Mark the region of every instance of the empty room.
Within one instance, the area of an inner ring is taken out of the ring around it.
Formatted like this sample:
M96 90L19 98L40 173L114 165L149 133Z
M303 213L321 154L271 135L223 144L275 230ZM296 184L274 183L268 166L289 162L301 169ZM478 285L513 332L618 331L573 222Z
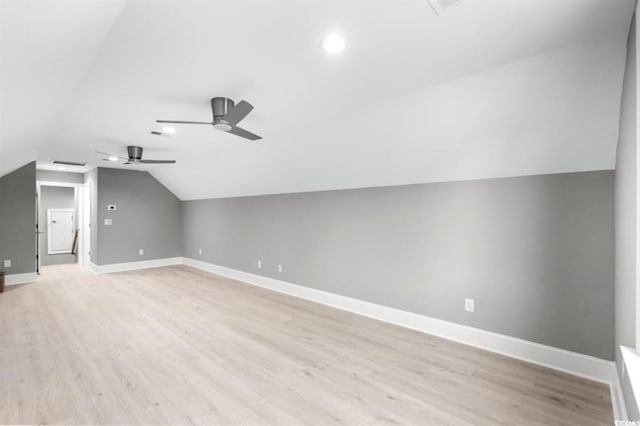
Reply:
M640 146L636 1L623 0L0 0L0 424L211 425L437 425L511 424L640 425Z

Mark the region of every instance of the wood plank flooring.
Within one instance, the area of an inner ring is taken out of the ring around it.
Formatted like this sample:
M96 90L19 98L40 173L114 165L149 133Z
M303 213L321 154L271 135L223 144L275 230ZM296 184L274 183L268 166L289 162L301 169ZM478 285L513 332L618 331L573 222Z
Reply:
M72 423L77 424L421 424L613 424L608 386L310 302L297 299L183 266L178 266L98 276L77 265L47 266L36 284L8 287L0 297L0 424Z

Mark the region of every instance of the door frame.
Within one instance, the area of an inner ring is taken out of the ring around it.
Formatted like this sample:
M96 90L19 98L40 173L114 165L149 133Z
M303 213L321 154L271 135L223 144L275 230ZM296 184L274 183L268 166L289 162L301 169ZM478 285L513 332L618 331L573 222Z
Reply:
M88 253L90 249L91 244L90 240L91 236L88 230L90 225L88 221L90 217L90 212L91 204L90 199L91 195L90 191L90 187L88 183L72 183L53 181L36 181L37 209L41 208L41 186L70 187L74 188L75 224L76 229L80 229L77 250L77 263L81 265L89 265L90 257ZM42 255L41 257L42 244L39 244L37 254L37 271L40 272ZM39 210L36 214L36 223L38 227L38 231L42 232L41 224L39 224ZM40 233L35 236L39 242Z

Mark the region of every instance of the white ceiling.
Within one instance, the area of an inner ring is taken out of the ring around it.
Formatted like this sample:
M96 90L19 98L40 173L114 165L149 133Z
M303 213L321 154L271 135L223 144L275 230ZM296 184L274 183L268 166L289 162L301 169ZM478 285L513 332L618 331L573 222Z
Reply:
M93 150L124 154L126 144L145 146L145 158L177 159L177 165L144 167L182 199L191 199L375 186L613 168L627 34L633 6L633 0L464 0L437 16L425 0L159 0L137 1L95 0L0 0L0 176L34 159L42 166L55 159L109 166ZM171 138L148 133L159 128L154 119L210 120L209 97L223 96L250 101L256 108L241 125L265 138L259 142L250 142L205 126L176 126L177 134ZM343 33L348 47L339 55L328 55L318 47L320 39L333 30Z

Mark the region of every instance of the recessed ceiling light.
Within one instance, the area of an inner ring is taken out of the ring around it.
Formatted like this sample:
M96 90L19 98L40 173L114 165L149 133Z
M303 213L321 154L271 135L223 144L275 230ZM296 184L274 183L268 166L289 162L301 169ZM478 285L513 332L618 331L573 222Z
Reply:
M320 46L326 51L331 53L335 53L340 52L345 49L346 45L344 38L340 34L334 33L321 40Z
M114 156L110 156L109 158L108 156L108 160L113 162L118 161L118 157Z
M176 131L174 127L166 126L167 127L162 127L162 134L167 135L173 135L177 132Z

